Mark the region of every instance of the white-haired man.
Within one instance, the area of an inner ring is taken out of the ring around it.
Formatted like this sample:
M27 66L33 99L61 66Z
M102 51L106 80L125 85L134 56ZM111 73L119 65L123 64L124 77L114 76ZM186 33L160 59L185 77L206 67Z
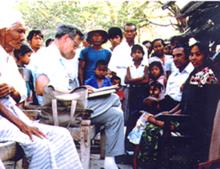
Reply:
M64 128L51 126L35 123L27 118L27 116L15 105L15 101L19 102L25 95L25 85L19 73L15 63L14 58L10 55L14 49L19 49L24 39L25 33L25 29L19 13L14 11L7 11L4 13L1 11L4 15L0 15L1 24L0 22L0 137L0 141L15 141L19 143L23 149L29 163L29 169L72 169L70 168L78 169L82 169L81 163L71 136L68 131Z

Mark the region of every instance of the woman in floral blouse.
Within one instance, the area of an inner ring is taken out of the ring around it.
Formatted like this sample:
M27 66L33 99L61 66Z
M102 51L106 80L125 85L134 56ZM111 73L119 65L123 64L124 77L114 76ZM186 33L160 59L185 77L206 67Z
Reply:
M218 83L218 79L216 77L214 73L215 68L214 70L213 64L209 58L208 55L209 55L208 48L208 47L198 42L196 43L190 47L190 56L189 58L195 69L194 70L191 74L189 78L189 84L194 85L201 87L204 85L210 84L214 84Z
M194 69L191 73L183 88L183 94L181 104L182 113L190 115L189 123L191 134L192 132L193 140L191 150L192 162L193 160L196 169L197 164L208 160L208 155L211 136L212 131L213 121L215 114L217 103L220 97L219 92L220 94L219 80L216 76L216 70L213 63L209 58L209 54L208 45L205 45L199 42L198 42L190 46L190 53L189 58L194 67Z

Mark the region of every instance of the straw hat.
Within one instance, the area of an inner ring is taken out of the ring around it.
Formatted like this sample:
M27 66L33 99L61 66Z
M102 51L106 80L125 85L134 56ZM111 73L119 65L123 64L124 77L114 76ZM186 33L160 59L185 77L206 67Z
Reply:
M108 40L108 33L106 31L99 29L95 29L97 30L93 30L89 32L88 32L87 36L88 34L88 40L91 44L92 40L91 42L92 37L95 33L99 33L103 38L103 43L106 43Z

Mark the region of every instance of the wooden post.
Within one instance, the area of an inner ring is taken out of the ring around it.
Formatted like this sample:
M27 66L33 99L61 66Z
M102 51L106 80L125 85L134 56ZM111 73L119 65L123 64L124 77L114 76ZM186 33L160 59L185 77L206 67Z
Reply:
M90 138L90 134L91 120L82 120L80 130L80 151L81 149L80 155L82 163L83 168L85 169L89 169L90 167L90 151L91 147Z

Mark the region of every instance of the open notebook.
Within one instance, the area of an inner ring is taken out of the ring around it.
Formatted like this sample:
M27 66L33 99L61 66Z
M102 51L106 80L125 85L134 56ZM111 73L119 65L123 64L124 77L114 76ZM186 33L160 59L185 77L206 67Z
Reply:
M93 98L103 96L108 95L115 92L117 91L115 90L119 87L117 85L113 85L113 86L104 87L96 89L93 89L95 90L91 93L89 93L88 98Z
M85 95L85 91L87 91L86 87L83 86L79 87L76 88L71 91L68 91L68 92L57 89L55 90L53 86L52 87L51 85L47 87L51 87L53 90L56 98L62 100L68 100L79 99L84 96L81 95ZM113 86L104 87L97 89L94 88L92 93L89 93L88 96L89 100L91 98L99 97L111 94L112 93L116 92L116 90L118 87L117 85L113 85Z

